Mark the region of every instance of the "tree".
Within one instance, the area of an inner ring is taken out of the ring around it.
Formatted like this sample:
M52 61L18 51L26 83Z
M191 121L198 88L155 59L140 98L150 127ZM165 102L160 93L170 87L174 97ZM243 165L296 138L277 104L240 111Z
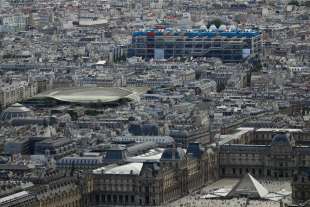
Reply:
M239 24L242 22L246 21L245 17L243 16L245 15L238 14L234 16L234 21Z
M69 109L68 113L70 116L72 121L77 121L78 120L78 116L77 112L70 110Z
M208 28L209 27L213 24L218 28L222 25L225 24L224 21L223 21L220 19L215 19L211 20L208 24Z
M96 110L86 110L85 113L86 115L93 116L98 116L96 115L100 114L100 112Z
M303 6L308 7L310 7L310 1L305 1L303 4Z
M290 5L299 6L299 2L296 0L292 0L287 4Z

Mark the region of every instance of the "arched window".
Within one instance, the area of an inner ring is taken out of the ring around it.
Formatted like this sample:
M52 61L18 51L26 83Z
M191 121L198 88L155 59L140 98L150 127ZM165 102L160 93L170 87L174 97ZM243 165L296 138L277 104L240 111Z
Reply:
M256 174L256 170L254 169L252 169L252 174L255 175Z

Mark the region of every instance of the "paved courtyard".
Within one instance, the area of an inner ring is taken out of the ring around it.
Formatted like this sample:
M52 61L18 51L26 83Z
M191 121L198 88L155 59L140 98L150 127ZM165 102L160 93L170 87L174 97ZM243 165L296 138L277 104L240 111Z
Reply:
M210 199L200 198L215 190L224 188L226 189L230 189L238 183L240 179L235 179L225 178L205 187L202 189L187 196L173 202L166 206L195 207L257 207L280 207L280 201L258 200L250 200L246 198L238 198L226 199L222 198ZM277 192L285 190L291 192L290 180L279 180L261 179L257 180L270 192ZM287 197L289 198L285 198L285 202L290 202L290 196Z

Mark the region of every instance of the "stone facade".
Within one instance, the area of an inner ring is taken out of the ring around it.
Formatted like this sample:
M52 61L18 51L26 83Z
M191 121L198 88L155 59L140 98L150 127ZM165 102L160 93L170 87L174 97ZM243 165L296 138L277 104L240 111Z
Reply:
M191 192L200 188L209 181L216 178L216 170L214 165L216 161L216 155L211 149L206 151L197 142L189 145L185 153L185 149L172 147L165 150L162 155L160 161L156 161L140 163L131 163L119 166L114 166L110 171L108 167L92 174L94 189L94 193L90 195L91 206L126 205L161 205L179 198Z
M310 147L306 146L296 146L294 139L290 134L280 133L273 136L272 140L270 145L249 145L229 144L221 145L219 155L219 165L220 169L219 172L221 177L240 177L246 173L250 173L254 176L259 177L293 177L297 167L306 167L310 166Z
M298 170L293 177L292 184L291 183L292 189L292 198L295 203L302 203L306 202L308 203L307 207L309 205L310 195L310 168L299 168Z
M41 189L43 190L39 195L38 193L39 206L42 207L65 207L69 206L76 207L80 207L81 205L80 200L81 202L81 194L79 188L80 187L73 182L68 181L68 182L54 184L56 185L49 185L49 189Z

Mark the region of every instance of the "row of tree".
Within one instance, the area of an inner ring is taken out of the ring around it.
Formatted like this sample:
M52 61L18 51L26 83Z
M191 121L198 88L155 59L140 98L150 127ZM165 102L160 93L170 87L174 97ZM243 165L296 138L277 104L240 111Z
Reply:
M299 6L303 6L310 7L310 1L305 1L300 3L300 2L296 0L292 0L287 4L290 5Z

